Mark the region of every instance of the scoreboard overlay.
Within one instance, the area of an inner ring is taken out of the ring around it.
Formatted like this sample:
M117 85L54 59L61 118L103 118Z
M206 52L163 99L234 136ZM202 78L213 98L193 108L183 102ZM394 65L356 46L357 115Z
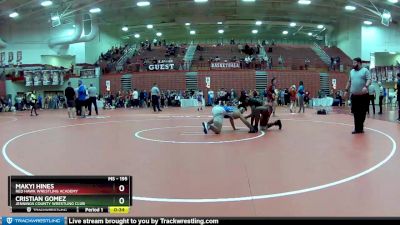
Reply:
M12 212L17 212L48 213L53 212L58 213L62 212L107 213L127 213L132 205L132 176L116 176L111 176L8 176L8 204Z

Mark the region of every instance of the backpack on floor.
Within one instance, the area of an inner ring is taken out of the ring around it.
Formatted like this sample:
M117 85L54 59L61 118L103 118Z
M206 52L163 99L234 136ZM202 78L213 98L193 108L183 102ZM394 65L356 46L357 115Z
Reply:
M325 109L321 109L317 111L317 114L322 115L326 115L327 113Z

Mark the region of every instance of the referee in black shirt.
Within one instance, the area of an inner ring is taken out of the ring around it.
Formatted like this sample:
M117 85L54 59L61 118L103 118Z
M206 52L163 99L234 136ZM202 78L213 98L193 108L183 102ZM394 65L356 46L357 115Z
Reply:
M75 95L76 97L75 91L71 86L71 82L68 82L68 86L65 90L65 96L67 100L68 114L68 115L70 119L74 119L76 118L75 105Z

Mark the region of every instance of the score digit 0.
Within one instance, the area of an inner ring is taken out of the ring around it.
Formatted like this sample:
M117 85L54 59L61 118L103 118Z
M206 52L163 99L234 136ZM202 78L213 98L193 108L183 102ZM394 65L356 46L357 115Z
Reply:
M119 189L120 192L124 192L125 190L125 186L124 185L120 185L118 189Z

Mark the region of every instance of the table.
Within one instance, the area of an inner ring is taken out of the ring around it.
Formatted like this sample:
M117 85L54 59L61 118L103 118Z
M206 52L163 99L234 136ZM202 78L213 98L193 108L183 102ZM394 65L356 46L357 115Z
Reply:
M181 108L194 107L198 107L198 103L197 99L180 99L180 102ZM205 101L203 97L202 101L202 105L205 106Z
M312 105L313 107L318 106L326 107L331 106L332 106L333 102L334 99L330 97L327 97L323 98L313 98L312 101Z

